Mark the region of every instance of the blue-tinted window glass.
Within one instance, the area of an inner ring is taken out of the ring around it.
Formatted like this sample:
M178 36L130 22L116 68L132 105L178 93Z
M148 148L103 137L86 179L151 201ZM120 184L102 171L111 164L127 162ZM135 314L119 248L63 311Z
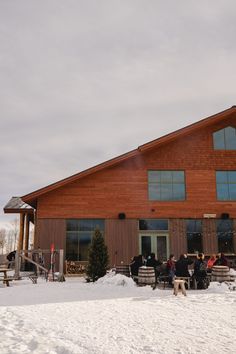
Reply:
M221 150L225 149L225 145L224 130L219 130L221 131L218 131L214 133L213 132L214 148L216 150L220 149Z
M236 202L236 184L230 184L229 187L229 194L230 200L235 200Z
M184 171L148 171L148 186L149 200L158 200L162 201L183 200L185 199L185 176Z
M149 184L149 200L160 200L160 187L156 184Z
M236 183L236 171L229 171L227 172L228 176L228 182L231 183Z
M184 183L184 171L173 171L173 182L176 183Z
M236 150L236 129L233 127L227 127L225 128L220 130L214 133L213 132L214 149L217 150Z
M235 201L236 199L236 171L217 171L216 174L216 179L217 195L217 199L220 200L225 201L230 200Z
M227 184L218 184L217 187L217 199L220 200L229 200L229 189Z
M217 171L216 174L216 179L217 183L228 183L228 180L227 171Z
M172 183L172 171L161 171L161 183Z
M149 171L148 174L148 179L150 183L152 182L157 183L155 182L160 181L161 177L161 171Z
M173 199L172 194L172 184L161 184L160 189L161 187L161 200L165 201L166 199L166 201L171 200Z
M236 129L232 127L228 127L226 128L225 129L225 140L226 150L236 150Z
M176 200L181 200L185 199L185 186L182 184L173 184L173 199Z

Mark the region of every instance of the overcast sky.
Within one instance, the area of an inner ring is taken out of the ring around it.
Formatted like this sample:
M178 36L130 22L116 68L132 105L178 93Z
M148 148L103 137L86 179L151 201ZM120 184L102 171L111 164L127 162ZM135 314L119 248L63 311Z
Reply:
M14 215L4 216L2 208L12 196L20 196L135 148L144 143L230 107L236 103L236 0L230 0L152 0L134 1L44 0L0 0L0 196L0 222L13 219Z

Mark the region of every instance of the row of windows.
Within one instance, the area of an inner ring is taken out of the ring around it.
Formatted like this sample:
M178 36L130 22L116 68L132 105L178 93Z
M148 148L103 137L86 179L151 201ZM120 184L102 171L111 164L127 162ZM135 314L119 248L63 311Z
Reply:
M148 188L149 200L166 201L181 201L186 199L185 171L161 171L149 170L148 173ZM216 171L216 180L217 200L226 201L236 201L236 171Z
M104 234L105 222L103 219L71 219L67 221L66 248L66 259L76 261L76 260L83 261L87 261L88 257L88 250L91 243L94 232L96 228L99 228L103 235ZM216 231L218 243L218 248L219 252L230 253L234 253L233 242L233 220L229 219L226 220L222 219L216 219ZM190 220L186 220L186 227L187 247L188 253L195 253L203 251L203 235L202 220L188 219ZM160 231L167 233L169 228L167 219L141 219L139 222L139 231ZM165 241L162 236L159 241ZM147 240L147 238L143 238L143 240Z

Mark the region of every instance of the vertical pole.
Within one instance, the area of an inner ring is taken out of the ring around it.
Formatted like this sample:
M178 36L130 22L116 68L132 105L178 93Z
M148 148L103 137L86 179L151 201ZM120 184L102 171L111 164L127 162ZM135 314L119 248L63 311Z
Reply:
M25 215L26 214L22 213L20 215L20 227L19 234L18 247L18 251L21 251L23 248L24 231L24 225Z
M24 250L26 250L26 252L29 248L29 214L26 214L26 222L25 235Z
M36 210L34 210L34 226L33 239L32 241L33 245L33 249L37 248L36 247L35 242L36 244L36 233L37 219ZM37 247L39 246L38 244Z
M65 281L64 272L64 251L65 250L61 249L59 251L59 274L58 281L62 282Z
M17 249L15 256L15 272L14 277L17 279L19 279L20 263L19 251Z
M64 251L65 250L61 249L59 251L59 274L62 275L63 275L64 271Z

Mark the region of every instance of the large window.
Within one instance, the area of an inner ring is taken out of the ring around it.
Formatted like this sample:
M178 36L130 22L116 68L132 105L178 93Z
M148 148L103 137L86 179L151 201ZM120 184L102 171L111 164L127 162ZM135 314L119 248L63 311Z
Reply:
M227 201L229 200L236 201L236 171L216 171L216 179L217 195L217 199L220 200Z
M190 220L186 220L187 243L187 247L188 253L199 253L203 251L202 242L202 222L201 220L189 219Z
M161 171L149 170L148 173L148 184L149 200L168 201L178 201L185 200L185 176L184 171Z
M218 248L219 252L228 253L234 253L233 240L233 220L231 219L220 219L222 220L217 220L217 232L218 244Z
M66 259L76 261L88 261L88 249L91 243L92 238L94 234L94 231L98 228L104 234L104 220L100 219L71 219L67 221L66 245Z
M236 150L236 128L230 126L213 133L214 149L217 150Z

